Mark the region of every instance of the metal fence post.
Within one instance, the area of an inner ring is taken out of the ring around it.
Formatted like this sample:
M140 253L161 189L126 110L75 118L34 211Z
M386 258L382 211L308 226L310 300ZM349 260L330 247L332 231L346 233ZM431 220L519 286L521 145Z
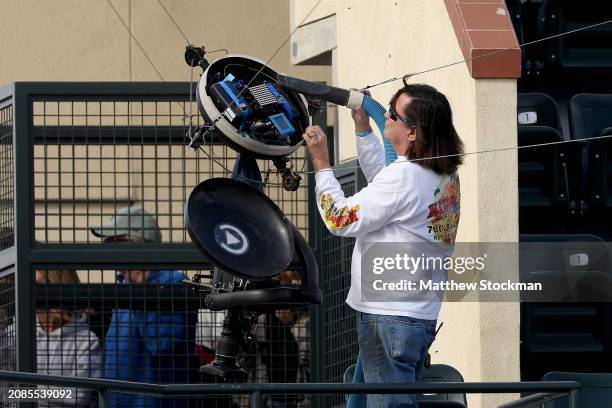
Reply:
M14 191L15 236L16 258L15 287L17 367L17 371L36 372L36 340L34 294L33 287L34 279L30 266L29 252L32 240L31 232L33 228L33 153L28 131L31 118L31 107L27 95L27 91L21 89L20 84L15 84L14 105L14 170L15 174Z
M257 390L251 393L251 405L250 403L251 408L262 408L263 406L262 399L262 395L261 391Z
M571 389L569 393L569 408L580 408L579 400L580 394L580 390L578 389Z
M310 382L325 382L325 340L324 335L325 331L323 315L321 309L323 305L314 305L309 308L309 315L310 353L309 357L310 363ZM315 192L315 178L311 162L308 159L307 168L309 172L308 176L308 230L309 244L314 254L321 274L321 242L320 221ZM326 110L319 110L313 117L313 125L318 125L325 129L327 126L327 114ZM325 396L317 395L310 396L313 407L323 407L325 403ZM328 142L332 139L328 138ZM333 139L331 144L333 147Z
M31 372L36 372L36 335L35 322L34 279L30 263L30 248L33 241L32 232L34 228L33 203L33 147L30 141L29 133L32 114L32 108L28 95L27 85L14 84L14 93L13 139L14 159L14 220L16 257L15 274L15 317L16 329L15 333L16 355L16 367L18 371ZM25 408L34 407L36 403L28 402L22 402L19 407Z
M110 393L108 389L102 389L104 390L99 390L99 408L110 408L111 406L110 397Z

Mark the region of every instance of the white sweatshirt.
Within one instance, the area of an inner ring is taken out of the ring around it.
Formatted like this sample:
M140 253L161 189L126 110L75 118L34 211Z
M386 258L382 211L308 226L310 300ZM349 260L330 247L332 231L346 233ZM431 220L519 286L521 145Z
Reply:
M340 185L329 169L319 171L315 174L317 203L324 222L330 232L336 236L356 237L351 264L351 286L346 302L355 310L373 314L407 316L421 319L436 320L442 303L435 296L428 300L411 301L409 291L401 302L368 302L361 299L361 245L367 243L392 242L427 242L436 243L434 252L425 256L447 257L452 254L460 213L460 202L459 181L457 175L439 175L401 157L385 168L383 148L372 131L368 136L357 138L357 148L360 165L368 182L367 186L351 197L345 197ZM445 270L433 271L433 280L440 281L448 279Z
M98 378L102 376L102 356L99 339L89 328L87 315L83 313L78 320L72 321L49 333L37 325L37 372L41 374L56 375L74 377L83 377ZM96 393L86 389L78 389L72 388L72 399L56 401L50 400L43 400L39 402L38 407L72 406L81 407L90 407L96 399ZM38 386L40 388L55 389L50 386Z
M37 321L37 373L42 374L72 377L84 377L97 378L101 377L102 357L99 339L89 328L87 314L82 314L79 319L68 323L61 327L49 333L42 329ZM41 399L38 403L38 407L91 407L96 406L97 397L96 392L86 389L70 387L58 387L39 385L37 389L60 390L71 390L72 399ZM15 325L11 324L2 332L1 336L6 336L2 342L13 350L2 350L14 353L15 339Z

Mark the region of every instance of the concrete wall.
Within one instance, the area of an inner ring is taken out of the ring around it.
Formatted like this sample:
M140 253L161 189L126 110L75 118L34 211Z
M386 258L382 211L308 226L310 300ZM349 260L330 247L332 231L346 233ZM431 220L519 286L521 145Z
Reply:
M156 0L110 0L136 39L132 38L106 0L58 0L51 2L36 0L5 0L0 13L0 56L0 85L16 81L159 81L159 77L135 42L137 39L165 81L189 81L190 71L184 60L185 40ZM143 162L143 155L139 148L128 150L127 146L107 147L111 153L89 146L88 166L96 165L108 173L103 184L72 177L72 171L83 171L85 146L64 150L50 159L51 151L39 145L36 150L36 197L39 204L36 220L36 240L73 242L96 241L86 228L93 220L81 217L68 217L60 224L56 216L46 217L62 200L78 199L74 212L80 214L95 204L92 214L112 213L113 201L119 207L133 202L153 211L158 207L155 197L166 201L167 209L160 204L160 212L172 211L173 217L158 217L161 227L173 229L164 233L164 240L183 241L182 210L185 198L175 193L175 199L168 199L170 189L187 183L187 192L199 180L177 181L178 173L170 180L162 174L156 192L151 192L151 181L138 176ZM281 47L269 65L281 72L306 79L329 82L331 77L330 66L295 66L290 63L289 41L282 45L289 35L289 2L272 0L245 1L195 0L161 0L191 42L211 50L225 48L232 53L250 55L266 61ZM36 124L84 125L85 103L35 104ZM124 116L117 118L100 118L96 116L97 103L89 107L90 125L127 125L127 103L122 102L109 110L125 108ZM113 155L117 155L132 173L128 188L117 188L113 183ZM169 154L176 157L195 158L192 150L176 144ZM297 192L302 200L297 211L304 215L298 223L306 226L306 188ZM158 113L157 124L161 126L167 121L167 107L157 103L153 108ZM139 126L139 103L130 105L130 125ZM43 170L57 171L61 159L63 159L61 180L57 174L43 177ZM72 155L78 159L75 168L64 168ZM47 227L62 225L63 230L43 231ZM54 203L42 208L44 195ZM215 53L208 56L211 61L225 54ZM188 160L191 171L196 165L195 160ZM174 173L183 161L176 159ZM59 118L52 122L50 116L59 114ZM198 79L199 68L194 71L194 79ZM153 155L150 146L144 154ZM205 166L203 157L199 164Z
M361 87L408 73L424 70L464 59L447 13L443 0L390 0L354 1L342 0L331 2L324 0L314 18L329 14L333 3L337 24L337 38L335 82L340 87ZM458 368L467 381L519 381L519 306L514 303L444 303L439 321L444 321L444 327L431 350L434 363L446 363ZM508 79L473 79L464 63L414 77L409 82L430 84L445 94L452 105L455 125L465 145L466 152L503 147L516 146L516 81ZM516 151L467 155L460 171L462 195L462 212L458 240L467 242L518 241L518 204ZM349 110L340 108L338 129L341 161L356 158L352 123ZM470 407L489 407L514 397L506 395L469 395ZM394 91L402 85L401 80L371 89L373 96L382 103L387 103ZM516 257L497 257L491 266L516 274ZM295 11L307 13L317 1L293 1ZM295 12L294 24L305 16Z
M339 7L344 7L344 1L326 0L290 0L290 26L292 30L301 24L304 25L331 15L337 14Z
M165 81L189 81L190 71L184 60L185 40L156 0L110 0L133 34L134 40L105 0L3 0L0 15L0 86L15 81L155 81L161 80L135 41L141 45ZM131 204L144 206L148 211L163 213L158 219L165 241L182 242L186 240L183 222L184 191L188 191L201 180L194 178L197 157L192 150L180 145L156 147L130 148L123 146L80 146L63 148L36 146L35 183L37 207L35 219L35 239L42 242L99 242L89 231L88 227L106 222L115 209ZM239 0L161 0L191 42L211 50L225 48L232 53L249 55L266 61L281 47L269 65L278 71L305 79L330 82L331 74L330 66L295 66L290 63L289 42L281 46L290 33L288 1L266 0L249 1ZM42 103L35 104L36 125L84 125L84 111L82 103L48 104L43 115ZM306 188L296 193L299 201L286 211L300 213L293 220L304 229L307 225ZM120 118L98 118L90 106L90 125L127 125L127 103L121 102L115 108L126 110ZM130 125L138 126L140 104L130 106ZM140 177L141 168L152 165L161 173L156 177ZM100 270L80 275L84 281L94 282L103 280ZM112 174L129 169L131 173L129 182ZM166 123L168 110L160 108L158 126ZM104 280L114 282L114 271L107 271ZM274 190L270 195L276 200L286 193ZM223 52L208 55L210 62L221 57ZM193 172L183 178L181 165ZM168 168L168 157L174 158L172 172ZM47 115L61 115L53 124ZM224 153L220 147L215 153L219 158ZM208 166L205 156L198 165ZM193 76L197 80L200 69L196 69Z
M50 2L35 0L3 0L0 16L0 31L1 45L0 84L24 80L49 81L130 81L130 46L131 50L132 79L138 81L158 81L158 77L105 0L57 0ZM192 43L205 46L210 50L226 47L230 52L245 54L267 60L289 34L289 2L270 0L247 1L239 0L218 1L212 0L163 0L164 4ZM185 41L156 0L112 0L112 3L166 80L179 81L189 80L189 73L183 57ZM308 79L328 81L329 67L292 66L289 62L289 44L287 43L270 63L272 67L286 73ZM224 54L211 54L209 58L214 59Z

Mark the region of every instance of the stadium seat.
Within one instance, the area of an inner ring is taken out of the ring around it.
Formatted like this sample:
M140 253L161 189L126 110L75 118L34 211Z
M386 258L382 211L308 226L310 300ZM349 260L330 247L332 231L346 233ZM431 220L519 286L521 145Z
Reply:
M567 36L561 36L550 42L548 60L564 68L612 68L612 49L610 45L612 38L612 26L604 25ZM612 18L612 3L608 1L594 0L544 0L547 6L542 15L546 31L540 38L574 30L605 21Z
M591 234L520 234L519 239L521 244L520 259L521 274L539 270L561 270L576 271L595 270L610 271L612 261L610 255L610 249L601 237ZM588 262L580 262L573 256L585 252L588 256Z
M521 303L522 319L521 337L524 351L529 353L578 352L604 352L609 346L605 304L600 302L610 299L612 281L610 251L606 243L599 237L587 234L558 235L521 234L520 239L519 265L521 281L540 281L545 285L558 283L561 291L565 284L566 298L550 299L550 294L538 294L529 302Z
M424 369L421 381L425 383L436 382L465 382L459 371L449 365L441 364L432 364L429 369ZM425 403L434 402L448 402L460 405L448 405L450 407L459 406L467 406L467 402L465 394L425 394L417 396L419 407L426 407ZM433 407L439 405L430 405ZM446 407L447 405L440 405Z
M420 408L467 408L467 402L465 394L445 394L421 394L417 395L418 404ZM454 368L448 365L442 364L434 364L423 370L422 382L464 382L462 375ZM346 369L343 376L344 383L352 383L355 369L356 366L353 364Z
M533 92L535 93L518 93L518 99L517 110L519 121L519 126L546 126L557 130L561 132L560 112L557 103L548 95L541 93Z
M518 41L521 44L532 42L543 37L543 29L541 19L542 10L545 8L542 0L506 0L506 4L515 29ZM538 42L522 49L522 78L528 78L539 77L544 69L544 59L547 55L544 51L547 42Z
M582 160L583 160L581 174L582 182L585 187L583 191L584 198L590 206L602 208L612 208L612 168L611 164L612 154L612 138L608 139L592 140L586 142L583 147ZM583 94L574 95L570 102L569 109L572 137L577 140L608 135L612 134L612 94Z
M583 93L575 95L571 98L569 107L572 135L572 139L581 139L600 136L605 129L607 132L612 125L612 94L596 94Z
M530 207L550 207L567 203L570 194L569 177L567 171L568 150L566 146L562 144L549 146L533 147L518 150L519 204L522 208ZM561 142L562 137L559 131L551 127L543 126L519 126L518 143L519 147L541 144Z
M566 215L570 198L571 187L568 171L569 148L566 143L553 145L523 148L518 150L519 215L522 229L528 232L547 232L558 231L560 218ZM540 93L519 93L517 106L518 118L518 147L560 142L564 140L562 135L559 110L555 101L547 95Z
M579 396L579 408L591 408L612 407L612 373L583 373L561 372L549 372L543 378L544 381L578 381L582 386ZM568 408L569 405L567 397L544 405L544 408Z

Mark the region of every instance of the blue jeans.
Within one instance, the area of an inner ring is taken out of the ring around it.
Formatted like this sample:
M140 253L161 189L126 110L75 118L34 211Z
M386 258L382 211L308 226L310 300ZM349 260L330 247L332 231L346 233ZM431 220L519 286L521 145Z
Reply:
M414 383L420 380L422 375L424 360L434 334L436 320L423 320L409 317L378 315L358 312L358 338L360 351L355 372L355 381L365 378L365 383ZM367 398L368 408L417 408L414 395L406 394L370 394ZM361 396L351 395L347 406L353 408L363 407L364 402Z

